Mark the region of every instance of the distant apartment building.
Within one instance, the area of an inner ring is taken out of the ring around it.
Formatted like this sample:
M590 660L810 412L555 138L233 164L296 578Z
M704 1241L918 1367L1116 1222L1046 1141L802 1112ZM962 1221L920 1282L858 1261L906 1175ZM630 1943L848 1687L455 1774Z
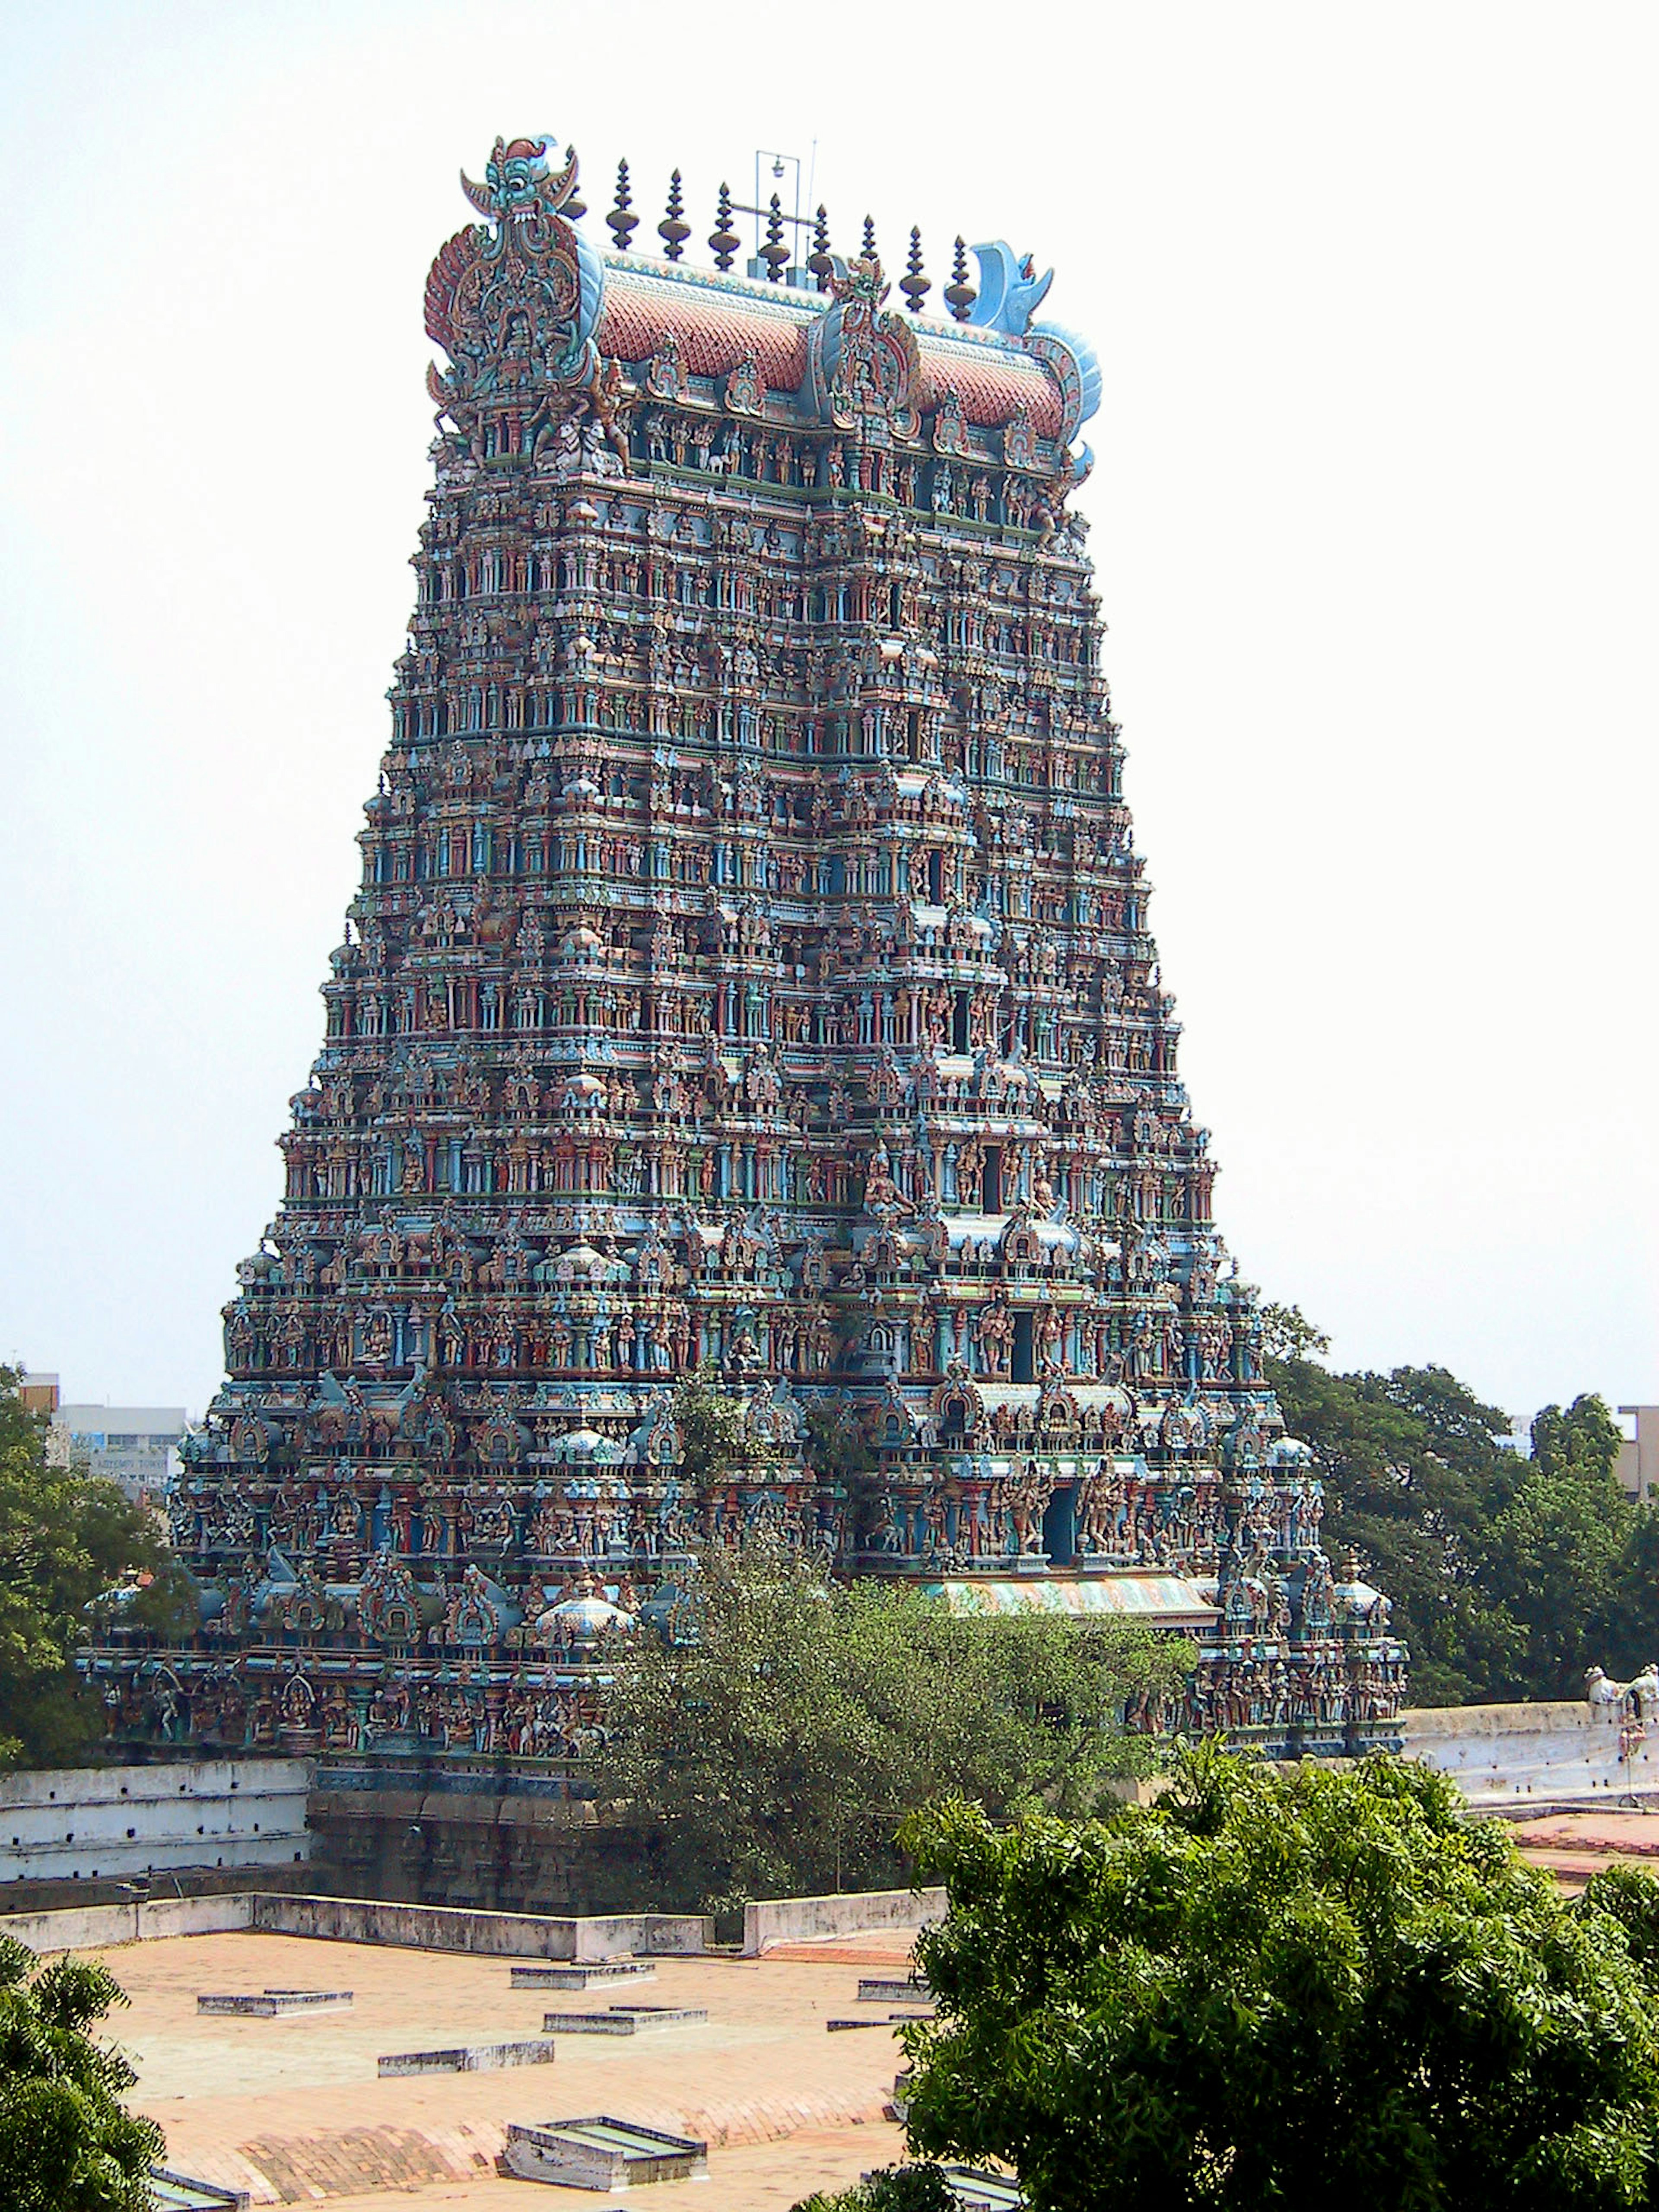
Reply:
M1632 1432L1622 1441L1616 1470L1621 1486L1633 1498L1644 1501L1659 1493L1659 1405L1619 1407L1619 1414L1631 1421Z
M85 1461L93 1474L112 1480L133 1499L161 1498L178 1466L177 1448L186 1427L186 1412L183 1407L148 1407L60 1403L51 1419L54 1455Z

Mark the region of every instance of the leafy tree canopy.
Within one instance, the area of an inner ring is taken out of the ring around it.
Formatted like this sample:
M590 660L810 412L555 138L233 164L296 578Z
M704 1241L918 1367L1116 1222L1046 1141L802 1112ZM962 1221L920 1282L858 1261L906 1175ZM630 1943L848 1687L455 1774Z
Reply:
M818 2193L793 2207L793 2212L955 2212L957 2202L940 2169L933 2163L878 2169L852 2189L830 2195Z
M750 1454L744 1430L743 1403L722 1386L717 1371L705 1366L686 1378L674 1394L672 1410L681 1437L680 1468L689 1483L698 1491L720 1483L748 1462Z
M1326 1546L1339 1560L1352 1547L1395 1605L1394 1625L1412 1650L1411 1697L1421 1705L1578 1696L1590 1664L1631 1674L1659 1652L1659 1517L1625 1498L1613 1474L1620 1437L1607 1407L1594 1395L1541 1411L1533 1424L1530 1460L1510 1448L1510 1420L1441 1366L1401 1367L1390 1373L1333 1374L1317 1357L1327 1340L1293 1308L1267 1308L1268 1372L1291 1431L1315 1449L1327 1493Z
M149 2169L166 2148L160 2127L125 2110L119 2099L137 2077L121 2053L96 2041L88 2031L127 1998L103 1964L66 1955L40 1969L33 1953L9 1937L0 1936L0 2202L11 2212L149 2212Z
M954 1803L907 1825L920 1874L949 1885L951 1911L917 1946L938 2003L938 2020L902 2031L913 2065L908 2130L918 2153L1011 2162L1038 2212L1102 2212L1154 2205L1255 2212L1286 2207L1576 2212L1659 2205L1659 1991L1649 1977L1659 1942L1659 1887L1638 1877L1599 1881L1569 1905L1547 1875L1523 1864L1502 1823L1473 1823L1445 1778L1380 1754L1345 1772L1306 1764L1282 1771L1203 1747L1182 1755L1172 1788L1154 1804L1076 1824L1034 1810L1000 1829L979 1808Z
M1034 1795L1066 1808L1092 1806L1111 1778L1146 1768L1154 1747L1121 1725L1127 1699L1172 1687L1190 1662L1185 1645L1162 1644L1132 1626L1083 1628L1062 1618L963 1619L921 1592L873 1579L833 1585L819 1563L783 1542L765 1537L703 1552L671 1638L641 1629L618 1652L604 1785L609 1803L643 1832L658 1894L715 1910L754 1896L884 1885L908 1878L893 1834L905 1812L950 1791L1000 1813Z
M17 1370L0 1366L0 1764L46 1765L71 1758L100 1732L96 1703L79 1685L71 1662L88 1605L116 1585L167 1569L171 1559L153 1522L112 1483L47 1462L46 1420L22 1405ZM162 1586L152 1601L147 1589L136 1602L143 1624L159 1631L181 1599L177 1570L161 1576Z
M1280 1361L1316 1358L1329 1352L1331 1340L1293 1305L1285 1306L1268 1300L1259 1307L1260 1343L1263 1357Z

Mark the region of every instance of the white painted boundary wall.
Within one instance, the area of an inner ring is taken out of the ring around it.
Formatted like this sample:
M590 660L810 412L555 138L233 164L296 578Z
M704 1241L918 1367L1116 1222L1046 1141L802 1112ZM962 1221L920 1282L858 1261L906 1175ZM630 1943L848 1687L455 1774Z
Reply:
M0 1775L0 1883L27 1878L116 1879L173 1870L284 1865L308 1862L312 1848L305 1813L315 1768L307 1759L271 1758L15 1772Z
M648 1914L559 1917L261 1892L0 1916L0 1930L41 1954L182 1936L248 1929L312 1938L491 1956L592 1963L630 1956L702 1955L712 1943L713 1923L703 1916ZM744 1953L755 1957L777 1943L850 1936L880 1929L914 1929L945 1917L946 1892L935 1888L762 1901L745 1907Z
M254 1896L244 1893L0 1916L0 1933L15 1938L39 1954L94 1948L175 1936L243 1930L254 1925Z
M777 1944L855 1935L881 1929L913 1929L944 1918L947 1907L946 1892L941 1887L921 1890L900 1890L752 1902L744 1907L744 1955L757 1957Z
M477 1955L592 1963L633 1955L702 1955L712 1939L712 1922L702 1916L650 1914L558 1917L262 1892L0 1916L0 1933L13 1936L40 1954L94 1948L173 1936L250 1929L315 1939Z
M325 1897L260 1893L255 1899L253 1925L262 1931L411 1948L592 1964L640 1954L702 1955L712 1938L712 1922L702 1916L649 1914L558 1917Z
M1472 1804L1487 1812L1563 1803L1613 1803L1626 1791L1659 1794L1659 1727L1650 1729L1650 1740L1634 1747L1627 1767L1620 1760L1620 1717L1617 1706L1592 1708L1586 1701L1554 1701L1410 1710L1401 1716L1404 1753L1443 1771L1458 1784Z

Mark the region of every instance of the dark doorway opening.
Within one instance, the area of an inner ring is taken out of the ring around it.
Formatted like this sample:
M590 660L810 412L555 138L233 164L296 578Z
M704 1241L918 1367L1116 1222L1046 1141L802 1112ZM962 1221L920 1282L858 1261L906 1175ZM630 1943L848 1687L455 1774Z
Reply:
M1073 1560L1076 1550L1074 1488L1068 1486L1057 1492L1045 1511L1042 1529L1043 1548L1052 1563L1065 1564Z
M1029 1383L1034 1380L1034 1314L1028 1310L1014 1314L1014 1330L1012 1350L1012 1380L1015 1382Z

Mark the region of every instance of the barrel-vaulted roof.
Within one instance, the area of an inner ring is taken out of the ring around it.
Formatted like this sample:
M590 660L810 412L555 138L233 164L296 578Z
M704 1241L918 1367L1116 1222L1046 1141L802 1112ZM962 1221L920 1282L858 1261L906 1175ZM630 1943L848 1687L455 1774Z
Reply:
M659 264L633 254L607 257L603 311L596 338L602 355L632 365L649 361L672 337L689 375L719 379L752 358L763 386L778 394L797 393L807 377L809 330L833 303L823 295ZM923 374L916 404L929 412L953 389L967 422L982 428L1005 428L1023 407L1036 434L1053 439L1061 429L1061 401L1058 385L1049 370L1013 338L968 326L937 328L920 317L911 320Z

